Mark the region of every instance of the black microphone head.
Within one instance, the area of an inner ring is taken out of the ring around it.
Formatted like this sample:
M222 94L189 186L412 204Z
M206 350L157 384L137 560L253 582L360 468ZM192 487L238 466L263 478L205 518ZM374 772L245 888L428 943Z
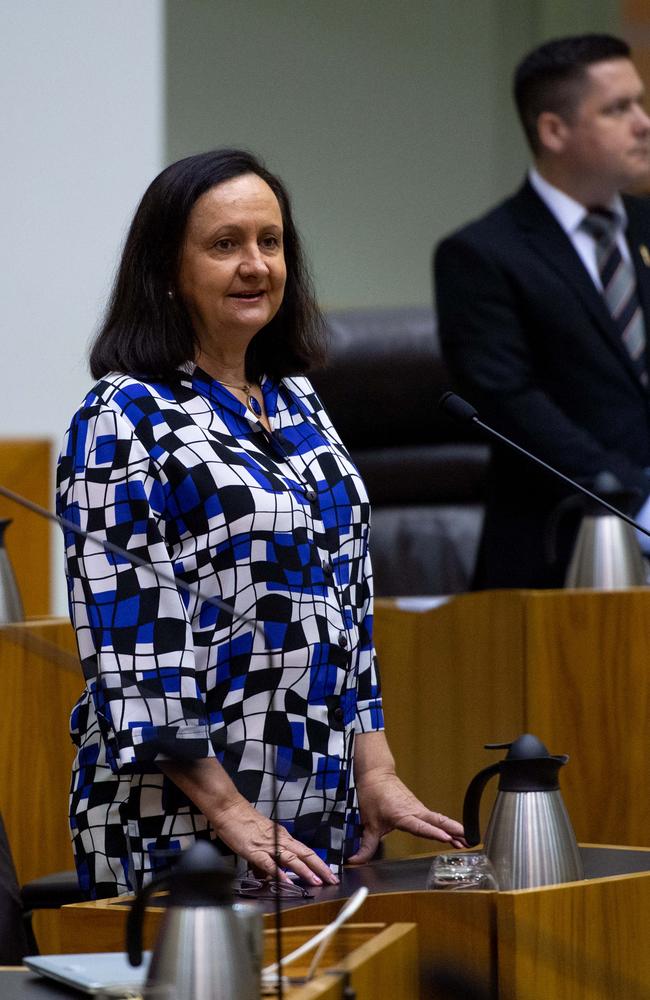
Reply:
M438 407L449 416L458 421L465 423L470 422L478 418L478 412L473 406L452 391L448 391L441 396L438 403Z

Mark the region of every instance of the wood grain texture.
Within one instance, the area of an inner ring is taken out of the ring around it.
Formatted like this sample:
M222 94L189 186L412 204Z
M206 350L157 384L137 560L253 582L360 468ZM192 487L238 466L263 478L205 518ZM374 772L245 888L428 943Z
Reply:
M493 940L495 924L494 893L473 892L453 893L420 891L416 892L370 894L364 902L361 913L365 921L389 925L395 921L418 925L419 955L419 975L421 983L421 995L429 1000L437 1000L427 987L429 972L447 970L460 971L467 980L496 987L496 953ZM60 911L60 940L63 951L123 950L128 904L125 897L121 900L106 900L67 906ZM341 899L283 910L283 926L288 929L305 925L324 925L333 919L343 905ZM144 927L144 947L153 946L163 911L159 908L149 908ZM265 914L265 926L269 931L274 925L274 916ZM390 992L378 991L375 996L391 996Z
M397 922L417 923L419 940L420 997L430 1000L451 994L436 991L430 975L446 971L465 983L455 995L478 995L490 1000L645 1000L650 994L650 952L644 946L643 934L650 921L650 871L595 879L542 888L507 892L400 892L371 894L363 904L364 921L385 924ZM122 950L128 900L108 900L65 907L61 910L62 938L67 950ZM292 927L324 924L332 920L342 904L339 899L283 910L283 923L288 936ZM144 937L150 946L163 911L158 908L148 911ZM272 914L264 918L269 931L273 926ZM376 996L391 996L379 991Z
M350 973L350 984L358 1000L375 1000L380 997L389 997L393 1000L419 1000L418 969L418 932L414 923L394 923L390 925L374 924L345 925L339 930L326 950L318 969L324 971L308 984L290 987L286 995L293 1000L339 1000L342 994L342 978L324 970L344 970ZM321 928L314 926L289 929L283 937L283 950L284 954L316 933ZM267 930L265 934L265 964L274 962L274 932ZM287 975L305 975L311 958L311 952L304 960L287 967Z
M569 753L570 763L560 771L560 786L579 841L650 846L650 790L647 773L647 736L650 711L650 589L640 588L615 592L581 591L498 591L465 595L424 614L400 610L390 603L378 602L375 623L376 641L383 683L387 733L401 778L430 806L460 819L465 789L473 775L500 756L482 748L486 742L505 742L526 731L536 733L553 753ZM387 856L403 856L427 849L424 842L397 832L385 839ZM492 780L483 796L481 830L485 828L498 785Z
M614 1000L646 1000L650 994L650 952L644 943L645 930L650 924L650 872L524 891L500 894L497 910L497 931L499 962L499 1000Z
M51 562L51 524L45 520L0 496L0 518L12 518L12 523L6 531L6 548L12 564L24 606L25 616L44 616L50 614ZM47 508L52 509L51 456L50 440L6 439L0 441L0 483L10 489Z
M401 610L390 602L378 601L375 611L374 632L382 682L387 735L401 779L431 808L461 820L464 792L473 775L491 761L483 747L485 743L511 739L521 731L524 700L524 593L503 591L461 596L425 613ZM396 831L384 840L387 856L402 857L430 849L430 843Z
M72 629L67 621L55 620L0 627L0 742L3 766L0 770L0 806L20 881L24 882L38 876L73 867L67 816L69 783L73 749L68 732L69 713L84 687Z
M650 788L648 782L648 723L650 712L650 590L641 589L615 592L536 592L526 597L526 702L524 728L540 736L553 753L568 753L571 761L560 772L561 790L579 841L650 846Z
M372 1000L384 996L397 1000L417 1000L419 993L418 970L418 931L413 922L367 921L363 923L348 924L340 928L323 955L318 974L311 983L286 989L286 996L296 1000L339 1000L341 993L341 978L325 974L325 970L335 968L349 970L352 986L359 1000ZM76 904L64 907L60 914L60 936L63 952L122 951L125 946L125 925L128 908L123 901L106 900L87 904ZM282 952L286 955L315 934L324 925L310 923L310 914L285 929ZM153 948L164 911L158 907L148 908L144 925L143 944L145 948ZM275 961L275 934L269 922L265 931L264 966ZM285 969L288 975L299 976L306 973L312 957L311 953L303 959L293 963ZM340 902L333 912L338 912Z
M391 893L372 893L364 902L362 912L365 920L388 922L392 920L416 923L418 927L421 995L429 1000L436 1000L430 986L431 975L445 972L461 976L467 984L478 984L483 988L496 989L496 956L493 940L493 930L495 925L494 900L496 893L486 892L445 892L414 891ZM317 923L326 923L335 917L341 903L333 901L285 911L283 918L287 926L307 920Z

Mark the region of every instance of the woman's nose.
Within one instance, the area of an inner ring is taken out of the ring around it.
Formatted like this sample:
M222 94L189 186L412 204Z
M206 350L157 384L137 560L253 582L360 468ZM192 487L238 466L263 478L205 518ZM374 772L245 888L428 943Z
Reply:
M266 274L268 271L268 265L258 246L247 247L240 263L240 270L243 275L248 276L252 276L260 274Z

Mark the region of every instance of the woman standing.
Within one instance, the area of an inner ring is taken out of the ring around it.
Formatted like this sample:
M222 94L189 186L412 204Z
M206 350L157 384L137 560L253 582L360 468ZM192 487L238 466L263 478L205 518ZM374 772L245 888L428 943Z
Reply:
M285 189L252 155L238 150L220 150L187 158L166 168L145 192L127 239L107 316L91 353L91 370L97 382L71 423L59 464L59 513L150 562L162 575L134 566L69 533L66 541L70 607L87 686L71 717L77 749L71 793L71 828L80 883L95 897L131 891L149 878L161 853L184 848L196 837L215 837L259 874L292 871L310 884L335 883L343 860L367 861L382 835L395 827L460 845L461 825L427 809L398 780L386 741L372 639L372 581L368 552L369 504L358 473L303 372L322 359L322 330ZM204 600L213 595L234 608L232 616ZM282 823L276 857L271 817ZM174 577L195 588L191 595L174 587Z

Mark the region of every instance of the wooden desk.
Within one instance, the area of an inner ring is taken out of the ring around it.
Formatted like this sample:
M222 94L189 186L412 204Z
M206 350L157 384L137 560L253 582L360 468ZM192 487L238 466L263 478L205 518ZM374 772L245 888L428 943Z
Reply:
M286 1000L341 1000L343 976L334 974L334 970L348 973L357 1000L377 1000L380 996L394 1000L418 1000L417 955L417 929L413 923L366 923L347 925L341 928L323 953L318 973L308 984L287 986L284 990ZM0 994L4 1000L48 1000L73 995L27 970L0 969ZM288 954L322 929L316 926L288 927L283 937L283 954ZM291 977L305 977L313 952L287 966L284 972ZM275 933L266 930L263 966L275 961Z
M643 932L650 924L650 852L622 848L582 847L587 880L536 889L501 892L435 892L423 890L431 857L378 862L356 869L346 868L341 887L314 890L315 898L283 911L285 927L329 922L341 906L341 900L363 883L371 891L358 914L368 921L385 923L405 921L418 924L422 1000L433 1000L446 995L440 985L445 976L454 978L464 992L457 995L493 1000L646 1000L650 994L650 951L644 947ZM129 902L123 899L68 906L61 911L62 935L68 950L122 950ZM145 926L146 947L153 943L162 909L150 909Z

